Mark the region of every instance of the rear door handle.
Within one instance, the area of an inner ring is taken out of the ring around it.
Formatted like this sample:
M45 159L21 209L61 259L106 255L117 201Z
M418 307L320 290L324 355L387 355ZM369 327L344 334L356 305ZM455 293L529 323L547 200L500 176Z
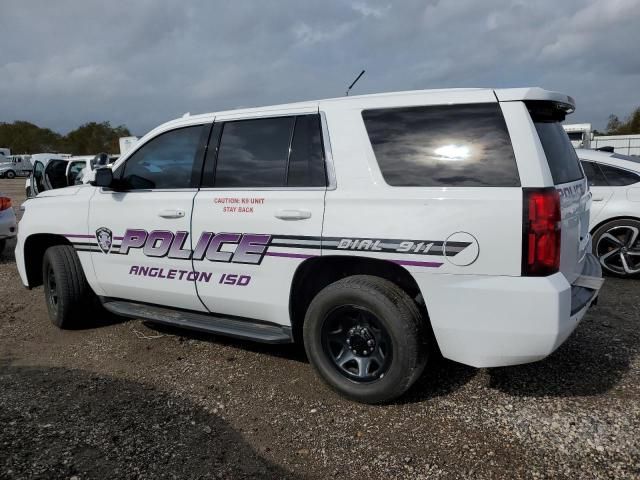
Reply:
M158 214L160 217L169 219L178 218L183 218L185 215L185 211L180 209L164 209L166 210L161 210Z
M310 211L306 210L295 210L287 209L285 210L279 210L275 213L275 217L282 220L301 220L310 218L312 215Z

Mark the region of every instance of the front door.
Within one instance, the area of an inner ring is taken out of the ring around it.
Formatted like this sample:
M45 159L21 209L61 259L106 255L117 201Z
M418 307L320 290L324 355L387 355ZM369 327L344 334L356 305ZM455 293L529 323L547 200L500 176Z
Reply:
M209 311L220 314L261 320L285 325L289 324L289 296L293 275L302 262L320 254L325 191L327 187L320 120L317 109L310 108L299 112L259 118L217 117L209 145L202 188L195 197L192 228L195 247L193 259L194 269L199 274L212 274L211 282L198 282L196 287L201 299Z
M89 233L93 235L92 258L97 279L106 296L192 310L205 310L196 294L195 283L202 280L195 277L192 269L190 225L192 206L200 176L202 156L210 125L195 125L168 131L144 143L114 171L114 177L120 184L118 191L100 188L92 198L89 219Z

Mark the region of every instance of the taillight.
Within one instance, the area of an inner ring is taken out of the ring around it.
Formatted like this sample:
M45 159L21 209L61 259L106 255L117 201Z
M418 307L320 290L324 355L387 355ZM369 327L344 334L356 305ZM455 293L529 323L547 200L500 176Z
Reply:
M11 208L12 204L11 203L11 199L7 197L0 197L0 211L3 211L9 208Z
M532 189L524 188L523 217L523 250L522 275L527 276L545 276L553 274L559 271L560 262L561 232L560 198L556 188Z

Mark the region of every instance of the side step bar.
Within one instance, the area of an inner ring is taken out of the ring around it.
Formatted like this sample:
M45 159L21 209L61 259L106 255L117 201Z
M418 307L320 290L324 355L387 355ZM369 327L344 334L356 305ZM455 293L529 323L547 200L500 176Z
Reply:
M123 316L137 318L168 325L204 332L223 335L236 338L252 340L260 342L276 344L293 342L292 332L289 327L252 320L242 320L183 310L179 310L161 306L143 304L124 300L108 299L102 298L103 306L112 313Z

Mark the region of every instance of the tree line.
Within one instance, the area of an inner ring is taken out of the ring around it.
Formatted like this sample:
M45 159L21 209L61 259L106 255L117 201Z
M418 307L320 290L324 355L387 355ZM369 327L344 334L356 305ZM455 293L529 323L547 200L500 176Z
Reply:
M637 107L625 120L620 120L618 116L614 114L609 116L606 128L606 135L619 135L640 134L640 107Z
M82 155L95 154L100 152L119 153L119 145L118 138L132 135L125 125L113 126L108 121L100 123L94 122L86 123L64 135L62 135L47 128L42 128L32 123L24 121L16 121L12 123L0 122L0 147L10 148L13 154L30 154L43 152L62 153L70 153L76 155Z

